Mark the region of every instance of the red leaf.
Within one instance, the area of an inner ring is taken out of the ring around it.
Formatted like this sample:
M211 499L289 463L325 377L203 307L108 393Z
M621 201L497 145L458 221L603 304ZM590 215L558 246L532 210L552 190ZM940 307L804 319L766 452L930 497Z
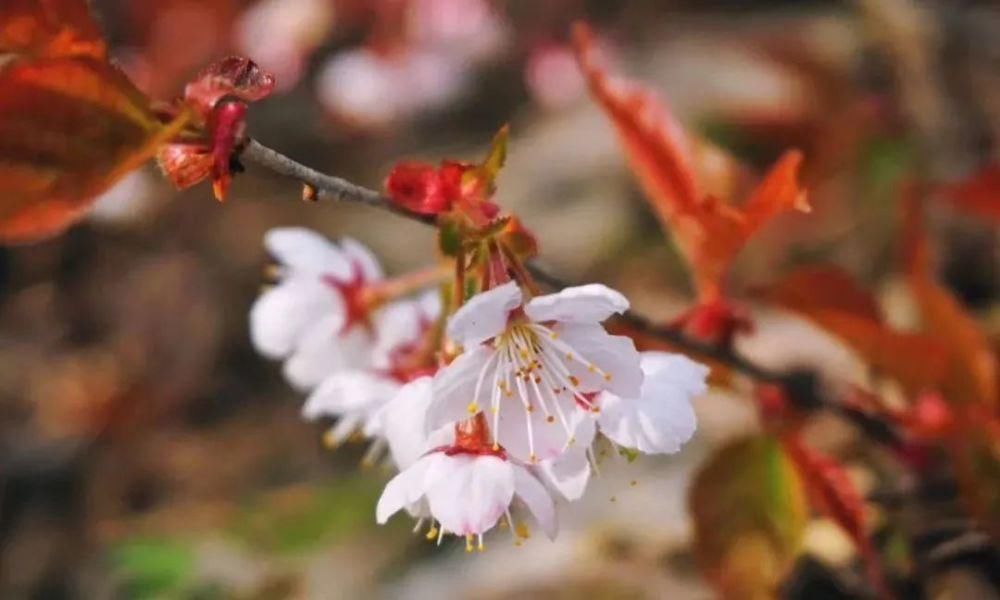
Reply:
M961 209L990 220L995 224L1000 224L1000 164L992 163L983 168L966 180L952 185L942 187L942 191L955 205Z
M155 153L159 145L174 136L188 118L186 111L168 125L164 125L153 112L146 97L118 70L104 61L87 58L58 58L16 62L0 72L0 196L0 240L7 242L27 242L56 234L80 218L93 199L125 174L141 165Z
M990 407L996 407L998 391L997 359L989 340L980 326L955 297L935 280L930 265L930 249L923 227L921 209L915 197L915 188L905 188L902 201L904 216L903 252L909 285L920 312L925 331L936 338L946 349L948 358L947 368L937 387L951 404L979 404Z
M630 164L663 228L671 233L690 264L701 301L711 301L719 296L723 277L737 254L751 237L774 216L792 209L808 210L804 192L797 180L802 154L794 149L781 157L741 209L722 199L709 195L703 182L698 181L695 159L697 141L689 138L665 106L649 92L634 84L612 79L601 64L591 32L585 24L577 24L574 29L574 43L578 62L586 77L592 94L611 120L624 147Z
M247 102L258 101L270 95L273 91L275 84L274 77L269 73L260 69L258 65L248 58L235 56L226 58L207 67L190 83L186 86L184 96L187 101L207 115L223 97L229 96Z
M799 474L804 481L810 503L820 512L836 522L851 538L867 566L871 583L882 593L885 589L884 582L877 554L871 544L866 529L864 504L861 496L841 465L833 459L807 447L797 435L788 435L782 440L786 452L796 467Z
M0 54L10 53L52 58L63 57L84 57L103 59L106 55L106 46L96 25L90 15L85 0L4 0L0 5Z
M931 336L894 331L882 322L881 315L874 297L859 286L851 276L832 266L806 267L792 273L763 291L763 297L812 321L844 342L882 374L897 380L912 395L935 387L947 370L947 353L940 341Z

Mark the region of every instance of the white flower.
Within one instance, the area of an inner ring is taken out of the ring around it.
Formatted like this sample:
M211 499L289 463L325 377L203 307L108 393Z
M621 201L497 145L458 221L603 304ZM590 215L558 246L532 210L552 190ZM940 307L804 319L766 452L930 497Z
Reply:
M332 372L310 395L303 406L302 415L311 421L324 416L339 417L338 421L327 435L327 442L332 445L340 444L359 429L368 437L383 437L381 411L402 389L407 382L426 374L434 363L434 355L424 344L424 337L437 317L440 307L436 290L416 301L404 300L389 305L377 314L376 333L371 352L371 361L367 368L353 368ZM430 377L425 377L427 390L429 404ZM419 435L426 438L421 417Z
M511 505L516 499L526 507L540 527L550 538L554 538L557 527L554 504L543 484L525 467L501 451L492 452L488 450L471 451L453 446L432 451L404 470L388 483L377 505L377 521L383 525L391 515L404 508L417 505L424 500L431 517L439 523L438 539L446 533L467 537L467 549L471 549L472 536L479 536L479 548L482 549L482 535L495 526L501 517L506 515L512 526Z
M647 454L658 453L668 454L678 452L681 446L691 438L696 428L696 418L690 400L706 391L709 368L682 355L659 352L645 352L642 356L642 367L645 377L640 394L635 397L622 397L605 391L598 399L600 409L598 424L602 434L620 446L635 449Z
M448 322L448 337L464 346L464 352L436 375L429 423L431 427L458 421L485 410L496 442L515 457L533 463L557 458L573 441L580 418L593 418L592 412L598 411L595 394L608 391L624 398L638 397L643 379L639 354L630 338L608 334L599 322L628 309L628 300L616 291L597 284L568 288L556 294L536 297L522 305L522 293L516 283L511 282L471 298Z
M310 390L335 371L368 367L371 363L377 323L365 302L364 292L367 286L382 279L382 271L377 261L365 247L352 239L343 239L339 245L331 243L317 233L301 228L280 228L269 231L265 238L265 246L279 262L280 283L260 296L251 310L251 338L258 351L273 359L285 359L284 373L291 384L301 390Z

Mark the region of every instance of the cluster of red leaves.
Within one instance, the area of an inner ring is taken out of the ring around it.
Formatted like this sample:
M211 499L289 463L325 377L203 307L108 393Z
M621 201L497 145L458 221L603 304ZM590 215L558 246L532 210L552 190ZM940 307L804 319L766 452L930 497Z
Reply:
M793 272L763 292L764 299L803 316L843 341L872 367L875 375L894 381L904 390L911 403L903 410L889 409L876 394L858 392L866 401L857 407L897 424L906 437L899 456L909 467L924 468L937 449L942 449L954 459L969 504L987 527L997 532L996 512L1000 505L1000 487L980 475L983 469L1000 472L1000 422L997 418L998 374L997 357L981 326L948 290L934 280L931 251L924 231L917 196L922 191L912 184L902 185L902 271L920 317L923 330L915 333L898 331L884 321L876 298L847 274L831 266L809 267Z
M196 175L215 178L217 194L223 193L228 182L230 156L243 134L243 112L223 100L232 96L243 102L266 96L274 82L244 59L231 59L209 69L188 88L185 99L161 110L109 61L107 48L83 0L9 0L0 5L0 54L10 57L0 68L0 216L0 242L30 242L56 234L81 218L96 197L111 185L155 155L167 141L180 140L211 155L211 165ZM189 172L185 180L193 184L195 176Z
M178 189L184 189L211 177L215 196L220 201L224 200L231 180L231 157L245 138L245 120L248 103L265 98L274 90L275 79L247 58L231 57L211 65L200 73L197 78L186 86L183 98L173 106L174 113L191 107L194 114L192 136L161 147L156 157L164 173Z

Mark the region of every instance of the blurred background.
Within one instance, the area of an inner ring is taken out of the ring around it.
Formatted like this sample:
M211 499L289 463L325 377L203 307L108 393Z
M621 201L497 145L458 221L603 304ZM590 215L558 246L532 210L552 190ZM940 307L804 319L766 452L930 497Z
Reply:
M432 230L385 213L347 206L302 203L298 187L249 165L222 206L205 187L174 193L152 166L125 179L103 197L87 221L54 241L0 251L0 598L511 598L515 597L710 598L694 567L685 497L691 473L713 446L756 425L753 405L737 390L699 398L700 431L682 453L665 459L611 460L583 501L563 508L559 541L535 539L517 549L499 532L484 554L466 556L460 544L429 545L401 517L382 529L374 524L374 504L389 472L358 467L365 444L330 451L321 445L322 426L299 419L302 398L281 381L280 366L256 356L249 343L246 315L263 282L262 234L272 226L304 224L332 237L347 233L372 247L393 274L434 260ZM520 215L542 242L542 263L569 280L601 280L624 290L638 310L666 321L690 303L690 287L683 264L645 205L606 117L590 102L567 43L570 22L583 16L594 24L617 70L656 89L689 128L762 170L792 145L804 150L813 214L781 218L742 255L731 286L741 296L797 265L832 260L880 290L894 322L906 320L906 304L895 301L896 182L915 166L938 182L959 181L996 156L1000 119L1000 9L995 2L890 0L823 1L511 0L97 0L92 3L119 62L143 89L160 98L174 97L199 68L229 53L248 55L277 76L279 92L250 110L250 135L307 164L374 188L399 159L479 158L499 125L512 123L509 159L499 181L498 202ZM964 301L995 323L998 271L996 230L944 204L932 210L934 232L943 243L942 276ZM766 365L808 364L833 380L859 379L865 369L846 349L803 321L750 304L759 327L743 345ZM828 522L816 519L807 531L807 551L786 588L787 597L854 597L843 567L853 559L849 542ZM849 449L853 434L838 423L819 422L810 435L821 448Z

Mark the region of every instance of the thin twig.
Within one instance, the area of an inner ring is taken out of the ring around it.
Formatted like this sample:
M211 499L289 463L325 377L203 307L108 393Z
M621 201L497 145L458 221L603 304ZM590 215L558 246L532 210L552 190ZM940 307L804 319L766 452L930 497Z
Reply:
M676 328L659 326L643 315L628 311L618 318L627 325L669 344L679 350L725 366L758 381L782 386L796 405L804 409L826 408L850 421L869 437L885 445L894 446L899 444L898 435L890 425L875 416L837 404L823 397L814 373L806 371L775 371L757 364L732 348L709 344L686 335ZM320 199L327 198L337 201L365 205L393 212L409 219L432 225L436 222L433 216L418 214L399 207L378 191L360 186L343 179L321 173L251 139L245 146L240 156L265 168L310 186L317 191ZM534 278L540 283L557 290L572 285L553 275L534 263L529 263L527 267Z
M378 191L363 187L338 177L325 174L302 164L250 138L239 156L279 174L286 176L308 185L318 192L320 199L327 198L340 202L360 204L390 211L410 219L429 224L434 224L434 217L411 212L396 205Z

